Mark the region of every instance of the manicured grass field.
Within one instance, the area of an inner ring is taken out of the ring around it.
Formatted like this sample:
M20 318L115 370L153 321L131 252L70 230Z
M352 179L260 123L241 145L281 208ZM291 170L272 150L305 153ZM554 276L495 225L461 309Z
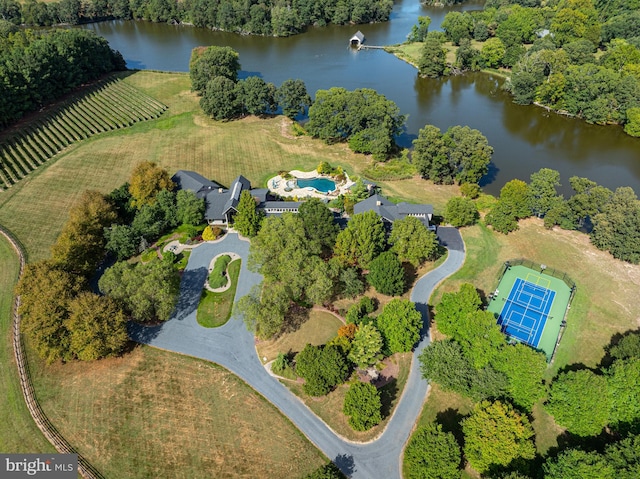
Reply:
M137 347L121 358L45 366L39 361L33 361L34 381L44 410L63 435L107 478L169 478L184 479L222 477L237 478L302 477L327 460L297 429L268 402L230 372L211 363L147 347Z
M228 321L231 315L234 301L241 264L241 260L237 259L229 264L227 269L231 283L231 286L226 290L222 292L213 292L203 289L202 296L197 311L197 320L200 325L210 328L222 326Z
M19 260L13 249L3 236L0 236L0 362L3 366L0 376L0 429L0 451L4 453L22 453L55 452L54 448L48 442L35 425L26 407L21 390L13 353L11 313L13 301L13 289L18 278Z

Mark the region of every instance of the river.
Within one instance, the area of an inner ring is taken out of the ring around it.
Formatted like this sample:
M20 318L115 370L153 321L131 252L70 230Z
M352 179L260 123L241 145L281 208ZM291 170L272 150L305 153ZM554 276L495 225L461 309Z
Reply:
M310 93L335 86L347 88L373 88L398 104L402 113L408 115L406 130L398 139L399 144L409 147L424 124L433 124L444 130L453 125L466 125L481 130L495 150L489 173L481 182L484 190L495 195L508 180L518 178L528 181L529 175L543 167L553 168L561 172L562 192L570 195L568 180L573 175L587 177L607 187L631 186L640 193L640 140L626 135L620 127L589 125L580 120L563 117L534 106L521 106L513 103L509 94L501 89L502 79L494 75L477 73L435 80L419 78L414 67L381 50L354 50L348 46L348 39L358 30L362 31L368 45L385 45L403 42L420 14L432 17L431 29L438 29L447 11L482 9L483 0L471 0L461 5L445 8L427 7L414 0L397 0L389 22L354 26L331 26L308 29L306 33L286 38L245 36L186 26L127 21L103 22L84 26L107 39L112 47L120 51L131 68L187 72L191 49L201 45L230 46L239 52L242 69L240 76L258 75L277 85L289 78L303 78Z

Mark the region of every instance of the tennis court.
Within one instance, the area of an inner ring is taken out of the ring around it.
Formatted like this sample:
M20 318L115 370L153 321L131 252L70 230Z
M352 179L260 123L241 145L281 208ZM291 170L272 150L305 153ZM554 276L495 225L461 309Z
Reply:
M498 319L498 323L501 327L503 332L516 339L537 348L555 296L555 291L546 288L525 280L517 278L506 300Z
M497 288L489 294L490 301L487 309L495 315L498 324L504 333L514 340L544 351L549 361L554 352L571 298L571 289L564 280L548 274L540 268L536 270L521 264L506 263L502 276L499 281Z

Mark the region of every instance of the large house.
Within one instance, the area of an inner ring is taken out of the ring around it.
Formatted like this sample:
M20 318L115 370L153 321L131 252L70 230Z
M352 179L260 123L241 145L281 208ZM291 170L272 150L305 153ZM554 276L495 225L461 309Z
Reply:
M267 215L280 214L287 212L297 213L300 202L279 201L271 196L269 190L265 188L253 189L248 179L241 175L236 178L228 189L212 181L193 171L179 170L172 178L179 188L195 192L197 197L205 199L205 218L210 225L228 225L237 211L237 208L242 191L248 190L256 202L257 208L263 210Z
M273 197L267 188L253 189L248 179L240 175L232 183L228 189L192 171L180 170L171 178L179 188L195 192L198 197L206 200L205 218L210 225L219 225L228 226L236 212L242 190L248 190L256 202L256 207L267 215L280 215L286 212L298 213L301 202L283 201ZM395 204L379 194L375 194L354 205L354 214L361 213L372 210L378 214L389 228L395 220L411 216L418 217L429 229L436 229L431 224L433 209L432 205L401 203ZM343 226L344 221L339 223Z
M410 216L417 217L427 228L436 229L431 224L433 213L433 209L432 205L420 204L412 204L404 202L395 204L382 195L374 194L368 198L354 205L354 214L364 213L371 210L376 212L388 226L392 225L394 221Z

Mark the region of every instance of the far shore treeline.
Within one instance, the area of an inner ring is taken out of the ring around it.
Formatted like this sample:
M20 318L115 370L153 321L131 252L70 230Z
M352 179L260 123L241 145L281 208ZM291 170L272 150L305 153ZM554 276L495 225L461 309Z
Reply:
M131 19L165 23L184 23L211 29L246 34L287 36L301 32L306 27L312 25L323 26L327 24L360 24L387 21L393 6L392 0L298 0L289 1L275 0L242 1L238 0L187 0L183 1L157 0L64 0L49 2L31 1L20 3L14 0L3 0L0 4L0 18L17 25L22 24L30 26L50 26L56 24L76 24L111 19Z

